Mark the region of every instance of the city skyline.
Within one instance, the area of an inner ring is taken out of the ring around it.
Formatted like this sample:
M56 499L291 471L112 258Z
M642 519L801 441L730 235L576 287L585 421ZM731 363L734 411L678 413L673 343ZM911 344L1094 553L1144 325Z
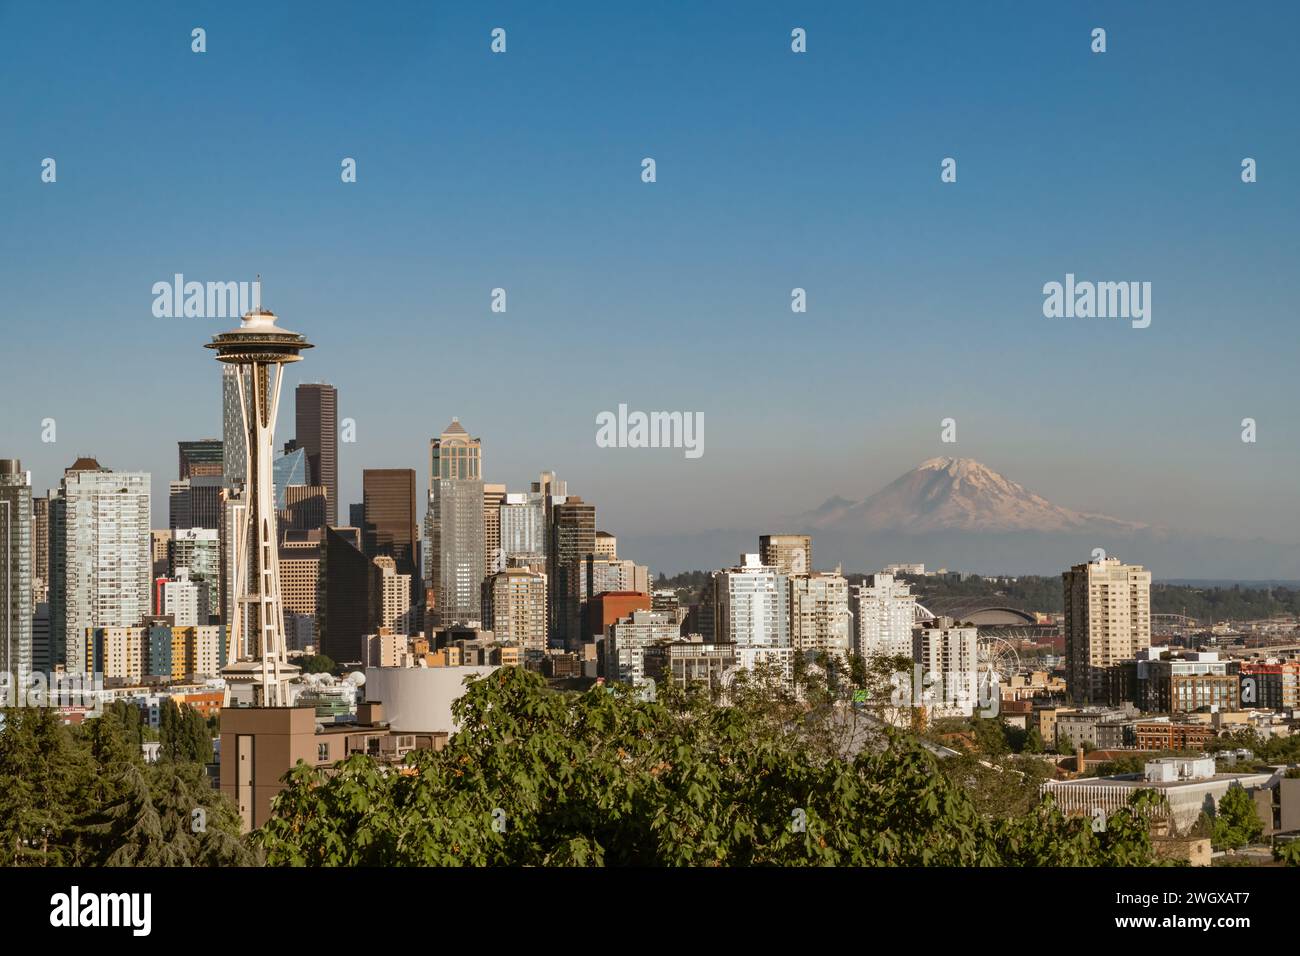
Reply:
M363 468L413 468L427 482L423 445L454 415L484 439L485 479L520 491L540 469L567 476L634 553L653 551L652 567L671 572L727 559L730 542L704 554L672 542L699 531L785 530L828 499L868 496L919 462L948 453L981 461L1066 507L1212 536L1300 541L1294 485L1300 457L1290 326L1300 193L1285 168L1299 135L1279 101L1295 52L1293 9L1203 27L1214 6L1023 13L829 10L797 15L776 5L722 5L659 19L585 4L562 24L518 4L500 10L512 42L505 57L488 53L489 22L466 12L398 11L406 30L357 29L341 5L306 25L286 11L264 11L251 32L235 12L204 13L210 48L199 58L171 36L189 21L132 10L113 16L88 8L85 33L56 39L62 57L41 61L57 27L7 7L0 70L16 91L40 84L40 99L17 96L0 195L12 215L0 262L13 314L59 316L59 387L32 361L6 377L0 444L32 470L38 496L80 455L152 476L153 527L161 527L177 441L221 436L217 383L192 350L229 320L154 317L152 287L179 272L197 281L245 281L264 273L266 303L320 342L311 366L285 383L332 382L357 441L339 443L339 521L360 498ZM1043 284L1071 275L1152 282L1152 325L1043 317ZM708 453L597 447L596 416L624 405L705 415ZM811 462L797 483L757 481L776 437L790 435ZM15 353L41 356L50 346L50 321L10 323ZM425 373L431 356L450 356L477 379L473 392ZM1095 18L1109 29L1110 50L1094 57L1085 42ZM133 100L110 129L93 119L116 96ZM258 143L256 159L226 159L230 135ZM789 28L807 28L809 53L790 56ZM1239 181L1243 156L1259 160L1259 182ZM958 182L940 183L940 160L958 158ZM44 156L59 160L57 183L39 181ZM342 158L357 159L357 183L339 181ZM1204 559L1198 577L1241 577ZM793 287L807 289L808 312L790 312ZM1258 421L1257 443L1239 440L1245 417ZM658 162L657 182L640 181L644 156ZM508 312L491 311L494 288L509 291ZM70 274L50 283L52 248ZM262 58L268 69L243 76L238 63ZM940 441L944 419L956 420L956 444ZM816 385L815 398L796 398L801 375ZM336 76L340 56L368 65ZM57 423L57 441L40 441L46 419Z

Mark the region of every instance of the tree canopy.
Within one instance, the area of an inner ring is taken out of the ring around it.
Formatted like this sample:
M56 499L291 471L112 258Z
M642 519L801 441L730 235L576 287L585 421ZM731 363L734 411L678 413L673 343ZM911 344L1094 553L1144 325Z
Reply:
M1036 801L1022 815L1002 816L980 810L961 781L911 735L884 728L852 757L841 756L838 742L809 746L837 721L816 707L795 709L783 693L764 686L739 687L730 706L718 706L704 694L663 687L651 702L618 688L595 688L581 695L550 692L537 674L508 666L472 682L454 709L461 728L442 752L417 752L402 772L386 770L365 756L353 756L330 771L299 764L290 774L269 822L254 836L271 865L1149 865L1154 863L1145 816L1151 794L1115 814L1099 833L1083 818L1067 818L1049 801Z

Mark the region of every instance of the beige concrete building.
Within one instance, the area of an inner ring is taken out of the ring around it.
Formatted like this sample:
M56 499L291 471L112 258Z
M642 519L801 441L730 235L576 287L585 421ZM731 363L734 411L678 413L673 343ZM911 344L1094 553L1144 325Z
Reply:
M613 559L617 558L617 541L616 536L606 532L598 530L596 533L594 554L598 557Z
M1117 558L1106 558L1099 562L1078 565L1063 573L1065 637L1068 691L1072 700L1079 704L1104 703L1108 700L1107 668L1136 658L1138 651L1150 646L1150 572L1139 566L1125 565Z
M317 616L317 599L320 576L320 532L299 530L286 533L279 552L279 559L281 586L281 599L286 615L291 613L312 620L311 644L318 644L319 636L316 620Z
M396 634L409 635L414 625L411 596L411 575L398 573L395 559L387 555L379 555L372 560L379 571L377 590L378 625L381 630L386 629Z
M518 643L527 655L527 651L543 654L547 648L548 628L547 575L520 568L511 568L492 576L487 587L486 627L492 630L498 641Z
M410 650L408 636L402 633L395 633L387 628L381 628L379 633L366 636L366 665L370 667L406 667L413 666L413 659Z
M799 534L769 534L760 536L760 558L763 565L774 567L781 573L788 575L811 573L813 569L811 547L811 536Z
M146 629L139 626L88 628L84 631L86 670L87 674L102 674L105 681L139 681L144 674Z
M847 580L839 573L794 574L790 578L790 597L791 641L795 651L813 653L825 651L845 657L852 651L852 633Z

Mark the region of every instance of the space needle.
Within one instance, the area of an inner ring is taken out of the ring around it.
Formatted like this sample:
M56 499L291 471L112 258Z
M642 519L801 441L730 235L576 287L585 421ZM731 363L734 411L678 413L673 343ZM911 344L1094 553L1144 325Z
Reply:
M287 647L279 576L277 520L273 482L274 435L285 364L301 361L300 351L313 347L302 335L276 326L276 315L260 305L260 275L254 285L251 311L243 315L239 328L216 335L205 347L217 351L216 360L234 367L247 449L243 507L235 508L232 551L234 590L229 639L234 648L242 648L246 633L256 636L254 652L260 664L261 706L287 706Z

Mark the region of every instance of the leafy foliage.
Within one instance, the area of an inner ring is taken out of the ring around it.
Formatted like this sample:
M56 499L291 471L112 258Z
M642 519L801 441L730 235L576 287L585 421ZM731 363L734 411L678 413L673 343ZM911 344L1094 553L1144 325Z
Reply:
M846 741L857 740L832 698L838 675L824 671L826 700L799 701L761 674L732 688L730 706L719 706L702 693L661 687L656 701L643 701L621 688L597 688L579 695L549 692L536 674L507 666L471 683L454 709L461 728L443 751L416 753L399 773L358 754L327 771L300 764L289 774L270 821L254 836L271 865L1140 865L1154 862L1141 802L1116 814L1104 832L1094 833L1089 820L1065 817L1051 802L1034 802L1026 814L999 816L981 811L954 770L942 766L914 736L882 727L850 757L842 755Z
M106 708L103 714L74 729L61 724L55 711L35 708L7 709L0 735L0 865L138 866L237 865L257 862L256 852L241 839L237 812L210 784L203 767L187 759L167 760L146 767L139 746L144 736L137 707L125 704ZM207 726L200 716L187 708L172 715L171 750L182 759L197 749L193 741L186 743L186 727ZM201 826L195 827L194 810L203 810Z
M1215 849L1236 849L1258 841L1263 834L1263 824L1258 815L1253 799L1240 785L1234 782L1220 799L1214 815L1212 844Z

